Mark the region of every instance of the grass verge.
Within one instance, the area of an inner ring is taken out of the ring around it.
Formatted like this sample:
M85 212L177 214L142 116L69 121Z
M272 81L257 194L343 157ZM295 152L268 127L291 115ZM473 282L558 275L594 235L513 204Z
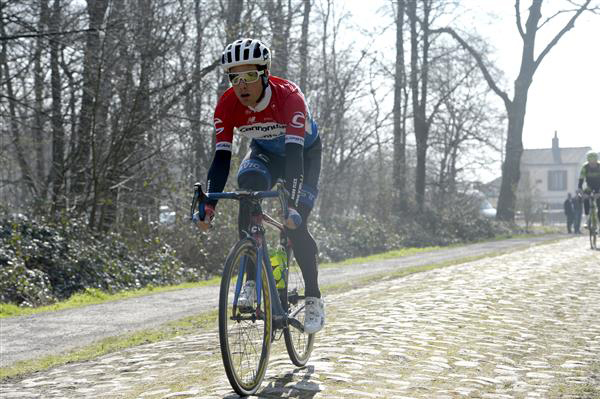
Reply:
M0 303L0 318L29 315L79 307L113 301L150 295L158 293L205 286L219 285L220 281L220 277L216 277L200 282L192 282L169 286L148 286L141 289L128 291L122 291L117 293L111 294L98 289L87 289L83 292L77 293L72 296L67 300L50 305L33 308L22 307L12 304Z

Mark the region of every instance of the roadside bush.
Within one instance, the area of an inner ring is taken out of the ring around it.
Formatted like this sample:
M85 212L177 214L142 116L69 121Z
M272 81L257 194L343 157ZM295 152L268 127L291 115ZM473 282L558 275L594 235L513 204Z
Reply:
M334 262L349 258L374 254L400 247L402 240L401 236L395 232L393 226L389 223L381 223L363 214L353 218L343 217L329 218L325 223L314 220L310 223L312 233L319 248L319 256L321 261Z
M22 218L17 220L4 218L0 223L0 301L14 303L25 306L37 306L68 298L73 294L91 288L96 288L108 292L139 288L150 284L157 285L175 284L190 280L198 277L196 271L185 266L176 256L172 248L167 243L157 244L150 250L146 249L137 253L129 249L120 235L113 233L94 236L81 221L73 220L58 226Z
M65 299L78 292L96 290L111 293L153 285L159 286L206 279L220 274L228 251L238 238L237 225L237 204L231 202L220 205L214 227L209 233L201 232L184 219L168 226L155 223L130 226L122 231L102 234L91 232L83 221L73 218L60 224L51 224L40 220L33 221L26 218L4 218L0 220L0 302L14 303L23 306L38 306ZM409 212L403 216L392 216L384 220L378 220L366 215L347 217L332 217L325 220L311 217L311 231L319 247L320 262L340 261L349 258L369 255L406 247L421 247L474 241L491 238L500 234L510 234L513 228L481 217L476 207L466 205L465 201L453 201L433 210L428 208L423 213ZM269 233L272 244L277 236Z

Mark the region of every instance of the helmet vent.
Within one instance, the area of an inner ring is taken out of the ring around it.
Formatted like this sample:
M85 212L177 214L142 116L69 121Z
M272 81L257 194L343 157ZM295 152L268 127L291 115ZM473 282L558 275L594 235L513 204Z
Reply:
M254 46L253 57L256 58L261 58L261 48L259 44L258 43Z
M240 60L240 50L241 46L239 44L235 46L235 57L234 57L236 61Z

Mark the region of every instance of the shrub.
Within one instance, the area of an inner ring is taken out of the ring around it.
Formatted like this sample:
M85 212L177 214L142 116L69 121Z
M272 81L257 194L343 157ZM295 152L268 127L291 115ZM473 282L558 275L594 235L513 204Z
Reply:
M229 249L238 238L237 225L237 204L232 202L221 205L214 229L209 233L202 233L184 220L171 225L163 225L155 223L130 226L122 231L101 234L90 231L82 220L70 219L58 224L24 218L4 218L0 220L0 301L27 306L38 306L65 299L78 292L97 290L110 293L149 286L159 286L206 279L220 274ZM477 208L457 199L435 209L427 209L422 213L412 212L402 216L378 220L366 215L347 217L332 216L326 220L311 217L310 229L318 244L320 262L337 261L407 247L421 247L479 240L510 233L511 227L482 218ZM272 243L276 235L269 232Z
M43 221L33 221L23 218L17 220L4 218L1 222L0 231L0 300L26 306L37 306L68 298L73 294L91 288L96 288L108 292L139 288L150 284L157 285L176 284L198 277L196 271L185 266L176 256L172 248L165 243L137 252L131 250L120 235L113 233L96 236L86 228L83 222L75 220L59 225L48 224Z

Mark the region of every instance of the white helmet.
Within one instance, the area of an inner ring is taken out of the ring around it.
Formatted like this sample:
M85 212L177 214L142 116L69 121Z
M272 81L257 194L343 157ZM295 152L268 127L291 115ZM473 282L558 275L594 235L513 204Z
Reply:
M226 73L230 68L239 65L252 64L262 66L260 69L270 69L271 65L271 54L269 49L264 43L257 39L243 38L244 39L239 39L226 46L221 58L221 65Z

